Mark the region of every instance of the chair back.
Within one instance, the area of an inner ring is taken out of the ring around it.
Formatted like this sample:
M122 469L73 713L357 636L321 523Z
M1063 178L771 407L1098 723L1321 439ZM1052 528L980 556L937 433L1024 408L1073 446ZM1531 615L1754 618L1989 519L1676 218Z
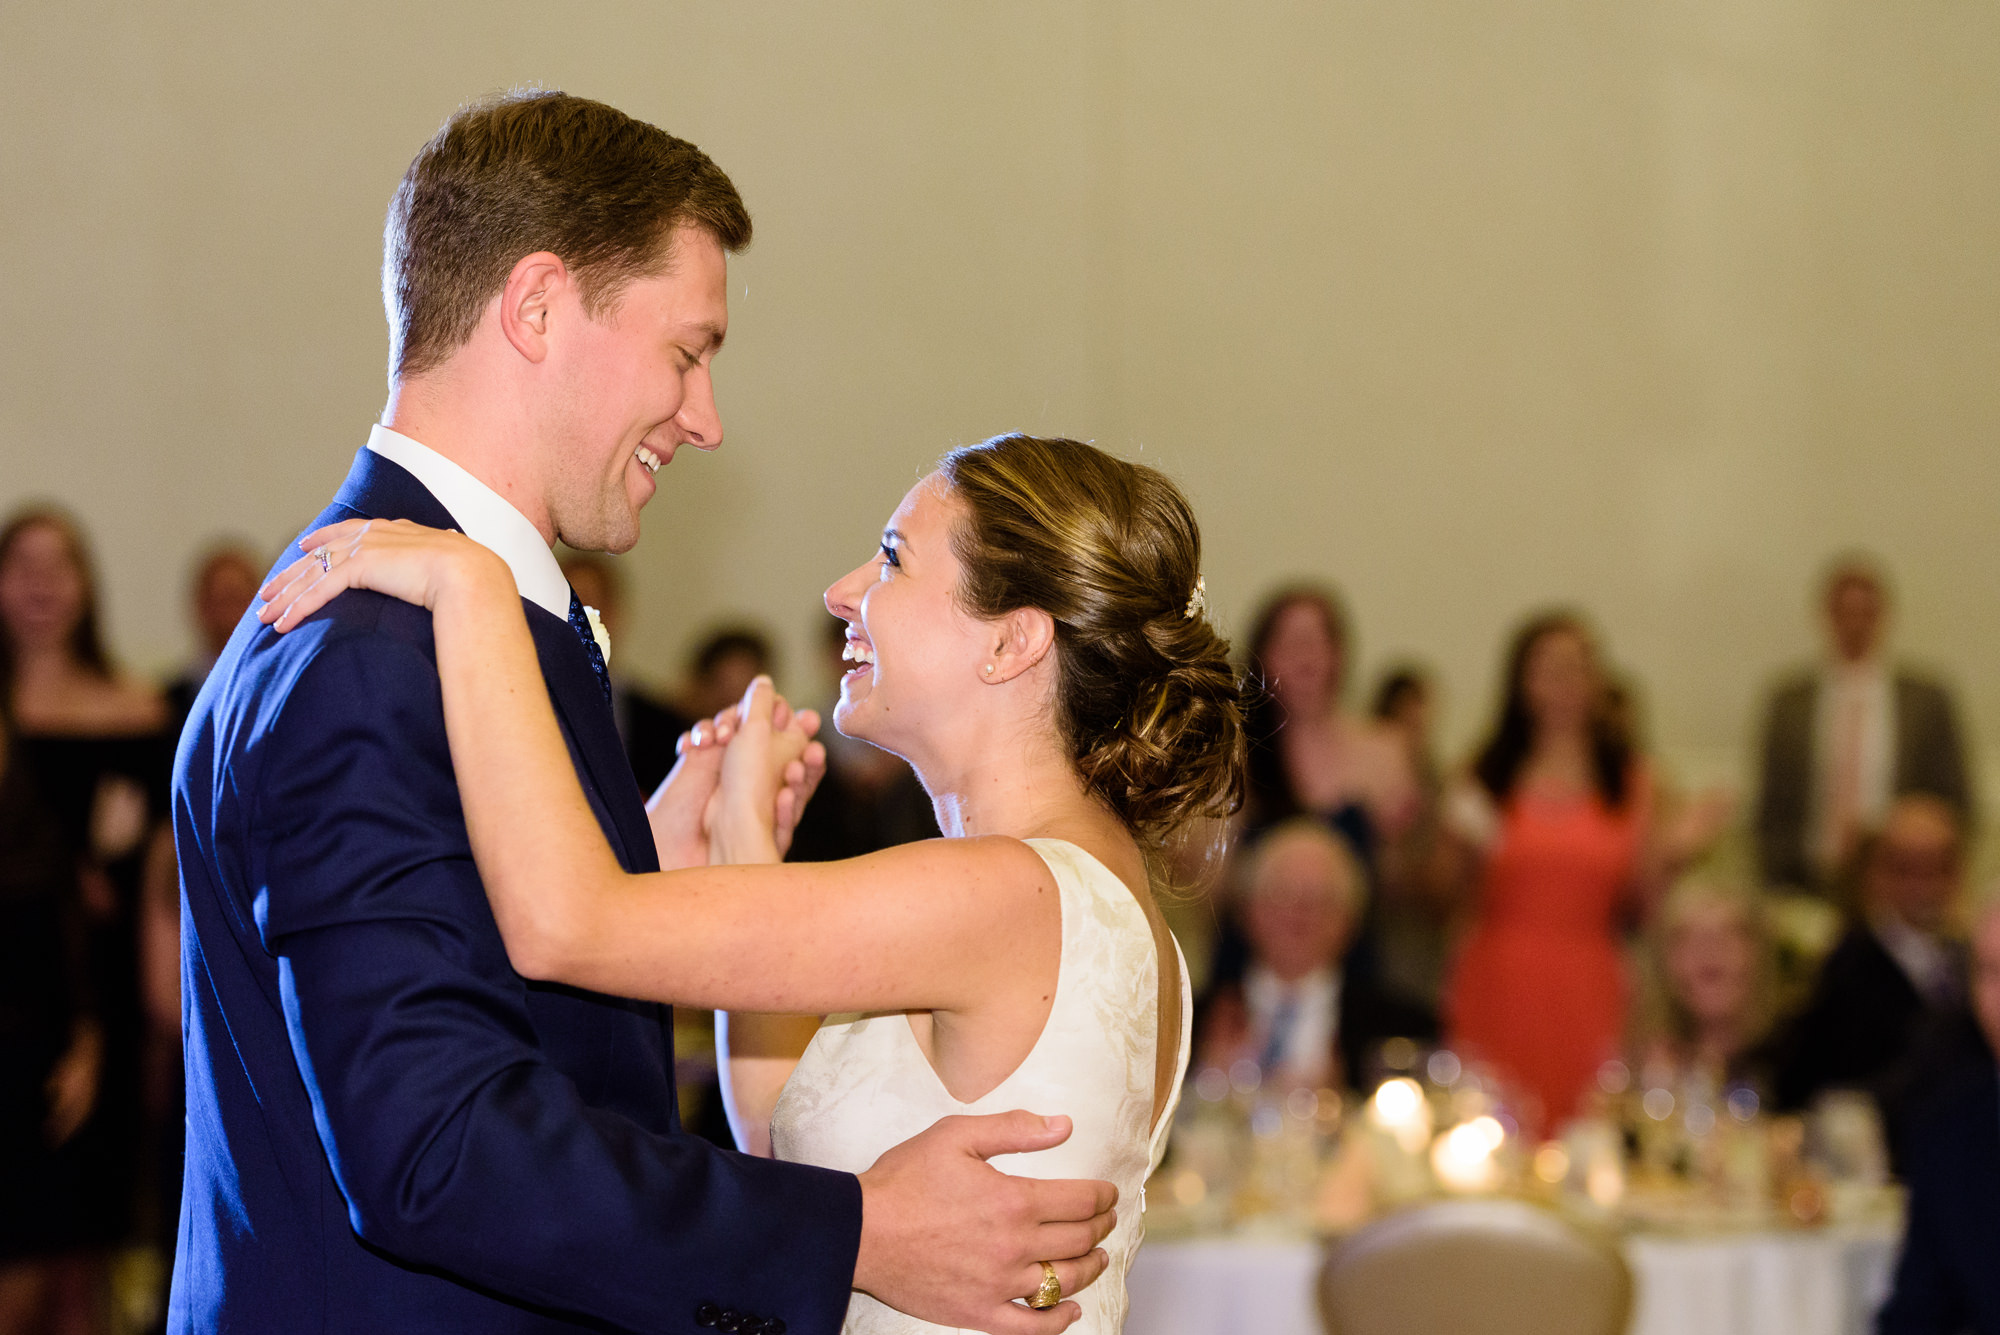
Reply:
M1419 1205L1369 1224L1333 1249L1322 1271L1319 1292L1322 1315L1329 1335L1623 1335L1632 1313L1632 1279L1622 1256L1608 1241L1592 1237L1548 1211L1514 1200L1461 1200Z

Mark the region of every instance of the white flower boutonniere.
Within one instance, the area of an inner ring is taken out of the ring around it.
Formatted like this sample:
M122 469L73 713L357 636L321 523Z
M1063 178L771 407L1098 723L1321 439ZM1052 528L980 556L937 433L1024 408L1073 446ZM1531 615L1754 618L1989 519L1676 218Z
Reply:
M597 609L586 604L583 609L588 625L607 668L611 654L611 642L609 634L602 621Z

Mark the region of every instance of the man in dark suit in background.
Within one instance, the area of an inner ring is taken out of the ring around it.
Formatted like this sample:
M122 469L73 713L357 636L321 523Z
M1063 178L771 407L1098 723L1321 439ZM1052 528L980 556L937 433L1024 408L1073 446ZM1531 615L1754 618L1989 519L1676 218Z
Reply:
M1870 561L1849 557L1835 564L1825 580L1823 606L1830 651L1827 661L1783 681L1769 701L1762 730L1760 787L1754 826L1765 884L1831 892L1866 830L1876 827L1894 797L1925 792L1948 803L1964 823L1974 810L1958 721L1950 694L1943 686L1888 662L1883 654L1888 602L1886 580Z
M2000 1335L2000 1065L2000 905L1988 905L1977 919L1973 937L1972 1009L1976 1024L1969 1027L1952 1066L1915 1101L1901 1152L1910 1205L1905 1241L1892 1292L1878 1319L1880 1335L1953 1335L1965 1331Z
M1256 1063L1266 1084L1285 1087L1366 1089L1376 1074L1382 1044L1392 1037L1434 1041L1438 1029L1433 1013L1341 968L1364 911L1365 884L1360 866L1344 839L1315 818L1299 816L1271 828L1248 850L1236 909L1250 951L1242 979L1219 982L1202 1001L1196 1019L1198 1065L1226 1068L1243 1061Z
M1862 850L1861 914L1824 961L1807 1004L1781 1040L1777 1093L1782 1107L1800 1109L1826 1088L1855 1088L1872 1093L1893 1131L1909 1084L1965 1005L1965 959L1962 945L1947 930L1962 887L1963 839L1955 811L1938 798L1911 794L1894 802L1880 832Z
M1019 1308L1051 1259L1066 1293L1096 1278L1113 1193L1107 1184L1030 1182L999 1175L982 1158L1059 1143L1066 1124L1021 1113L944 1120L856 1176L735 1155L684 1133L677 1122L667 1008L525 981L512 971L470 852L446 735L428 611L357 592L279 637L247 617L196 698L174 780L181 876L189 1134L169 1328L172 1332L714 1330L730 1335L834 1335L856 1287L927 1320L1033 1335L1056 1335L1077 1311ZM669 782L649 813L617 742L601 640L549 548L629 550L659 469L681 447L721 443L709 367L726 331L726 254L749 242L750 219L728 178L696 148L599 103L530 91L462 109L416 157L391 205L385 266L393 377L387 411L320 524L363 515L460 528L511 569L578 778L617 857L632 872L705 861L697 799Z

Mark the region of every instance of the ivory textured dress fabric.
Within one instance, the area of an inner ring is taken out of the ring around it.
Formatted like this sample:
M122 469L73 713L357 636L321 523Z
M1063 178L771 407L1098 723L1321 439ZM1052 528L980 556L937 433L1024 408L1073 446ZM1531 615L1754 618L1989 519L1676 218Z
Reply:
M867 1170L881 1154L946 1116L1023 1109L1073 1118L1071 1139L1051 1150L996 1158L993 1165L1015 1175L1048 1178L1094 1178L1114 1182L1121 1195L1117 1226L1104 1244L1111 1263L1102 1278L1075 1298L1084 1309L1077 1335L1117 1335L1126 1315L1125 1273L1143 1237L1143 1183L1159 1163L1189 1056L1192 993L1180 951L1182 1018L1175 1087L1156 1129L1152 1123L1158 1028L1158 955L1146 914L1122 881L1083 850L1061 840L1029 840L1053 872L1061 897L1062 951L1055 997L1044 1030L1024 1062L991 1092L969 1104L955 1100L939 1081L902 1013L829 1016L788 1082L774 1114L773 1141L777 1157L852 1172ZM856 1293L843 1326L848 1335L916 1335L943 1330Z

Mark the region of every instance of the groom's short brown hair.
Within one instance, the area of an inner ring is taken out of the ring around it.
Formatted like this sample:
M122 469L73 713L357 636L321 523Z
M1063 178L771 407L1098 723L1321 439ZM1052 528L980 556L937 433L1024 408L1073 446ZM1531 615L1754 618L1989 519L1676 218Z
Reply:
M627 281L666 269L668 243L676 228L695 225L711 233L727 252L740 250L751 241L751 219L730 179L698 148L607 105L553 90L507 92L460 109L414 158L390 204L385 237L383 288L391 335L390 373L397 378L436 368L470 337L487 302L501 290L519 258L543 250L557 254L576 275L586 308L595 316L614 306Z

